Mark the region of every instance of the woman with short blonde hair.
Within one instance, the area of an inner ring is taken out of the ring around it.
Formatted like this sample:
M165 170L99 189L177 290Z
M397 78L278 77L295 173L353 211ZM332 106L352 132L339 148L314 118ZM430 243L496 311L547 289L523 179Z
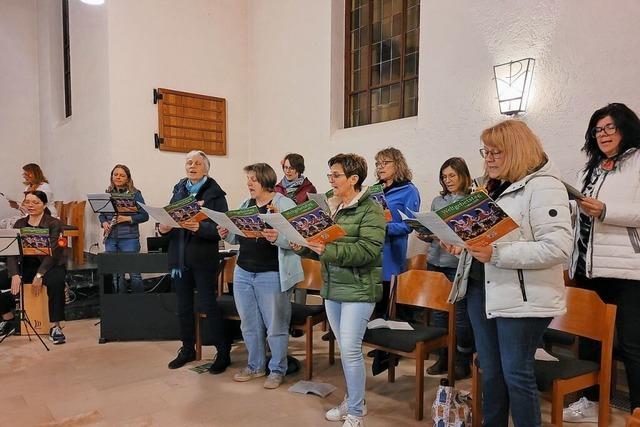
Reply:
M492 426L508 426L510 412L515 426L522 427L541 425L539 398L533 367L536 348L552 318L566 313L563 272L563 264L567 261L572 248L571 222L567 192L561 180L559 170L546 156L538 139L524 122L514 120L506 120L482 132L481 139L484 145L479 151L485 161L488 193L506 213L518 223L519 227L488 246L469 246L464 250L443 245L451 254L461 254L452 295L466 296L468 312L476 344L479 364L482 370L484 424Z
M518 120L506 120L490 128L484 130L481 135L481 139L485 146L501 153L504 159L502 168L504 177L507 181L514 182L524 177L533 171L547 159L542 146L538 138L525 123Z

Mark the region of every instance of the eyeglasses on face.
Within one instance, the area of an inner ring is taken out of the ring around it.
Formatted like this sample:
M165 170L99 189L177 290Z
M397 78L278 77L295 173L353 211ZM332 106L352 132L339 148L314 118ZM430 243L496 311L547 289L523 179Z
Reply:
M591 133L592 137L596 137L600 134L603 133L607 135L612 135L616 133L617 131L617 127L614 123L610 123L602 127L596 127L592 128Z
M341 173L333 172L334 173L329 173L326 175L328 180L335 180L341 177L342 176L346 176L346 174L345 173Z
M394 161L390 160L382 160L381 161L377 161L375 162L375 166L378 170L379 169L386 167L387 164L394 163Z
M478 150L482 158L486 158L485 159L490 157L494 159L500 159L501 155L502 155L502 151L498 150L490 150L486 148L482 148Z

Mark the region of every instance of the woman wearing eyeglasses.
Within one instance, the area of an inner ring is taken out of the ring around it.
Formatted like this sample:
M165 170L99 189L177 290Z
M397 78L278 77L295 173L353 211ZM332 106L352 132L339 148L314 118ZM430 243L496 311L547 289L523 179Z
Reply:
M321 262L323 282L321 294L324 299L328 320L335 335L342 355L341 359L347 387L347 395L340 405L326 412L325 419L332 421L344 421L343 427L363 427L367 409L365 405L365 389L366 375L362 347L362 342L369 319L376 303L382 296L381 276L382 256L386 224L382 208L369 198L370 192L362 185L367 175L367 165L365 159L355 154L338 154L329 160L330 173L327 175L335 196L328 200L333 220L345 230L346 236L327 244L320 243L310 244L310 249L292 245L302 256L317 259Z
M566 312L563 272L563 264L568 260L572 245L571 222L567 192L560 179L560 172L547 157L540 142L524 122L514 120L507 120L483 131L481 138L484 146L480 151L485 160L484 164L488 193L509 216L513 218L519 227L492 244L485 246L469 246L464 249L443 245L451 253L461 255L454 284L458 295L466 295L468 312L472 327L482 374L484 426L508 426L510 411L514 426L523 427L541 426L539 398L534 372L534 352L552 318Z
M275 191L288 197L293 200L296 204L300 204L304 202L308 199L307 193L316 193L317 191L313 184L307 178L302 175L305 170L304 159L302 155L295 153L289 153L284 158L282 162L282 168L284 173L284 177L275 187Z
M439 172L439 180L442 190L438 196L434 198L431 204L431 211L436 211L449 205L467 196L471 190L472 179L467 165L464 159L460 157L454 157L446 160L442 165ZM470 364L473 351L473 339L471 327L467 311L466 298L456 302L456 338L455 379L457 380L470 377ZM432 235L418 235L420 239L429 243L427 262L429 271L442 272L450 281L454 280L459 258L450 254L439 244L439 240ZM439 375L448 371L447 349L439 349L437 352L438 360L426 370L429 375ZM434 310L432 317L433 326L448 328L448 313Z
M16 221L14 228L18 229L31 227L48 229L50 253L43 253L39 255L11 256L7 257L7 266L8 274L11 279L11 293L16 296L21 290L21 284L31 284L35 296L39 295L43 285L47 287L49 314L49 320L52 326L49 331L49 339L56 345L66 343L66 338L60 326L60 322L65 320L65 294L66 258L64 252L64 248L58 245L58 239L61 234L61 222L56 218L52 217L47 206L48 200L46 193L39 190L26 192L24 200L22 204L28 215Z
M579 186L586 197L577 201L578 209L570 271L580 287L596 291L604 302L617 305L616 332L620 357L625 366L630 394L631 410L640 405L640 301L640 118L624 104L612 103L594 112L589 122L582 151L587 154L587 161L579 176ZM597 389L590 389L585 392L587 399L582 399L564 410L564 421L585 422L596 422L598 413L597 396ZM580 340L580 358L599 361L599 347L596 342Z
M376 306L376 315L381 317L385 315L387 309L391 276L405 272L408 237L412 230L409 226L404 223L400 215L400 210L409 217L413 217L412 211L417 212L420 207L420 195L418 190L411 181L412 177L412 172L407 163L404 156L400 150L391 147L379 151L375 157L376 174L379 181L384 187L384 193L392 218L387 224L386 228L385 243L383 249L383 298Z

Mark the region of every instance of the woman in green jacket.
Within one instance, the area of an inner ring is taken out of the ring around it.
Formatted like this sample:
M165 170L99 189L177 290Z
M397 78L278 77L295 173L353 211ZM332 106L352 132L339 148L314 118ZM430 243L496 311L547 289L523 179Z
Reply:
M368 174L366 160L357 154L338 154L329 160L330 172L327 176L335 195L328 201L334 221L346 231L346 236L327 244L318 243L304 249L297 247L301 255L319 259L322 265L323 285L321 293L325 300L325 306L329 322L339 344L343 369L347 387L347 395L340 405L328 411L325 416L329 421L343 421L345 427L361 427L366 410L364 403L366 374L362 350L362 340L376 301L380 301L382 294L382 248L384 244L386 224L382 208L369 198L369 191L362 184Z

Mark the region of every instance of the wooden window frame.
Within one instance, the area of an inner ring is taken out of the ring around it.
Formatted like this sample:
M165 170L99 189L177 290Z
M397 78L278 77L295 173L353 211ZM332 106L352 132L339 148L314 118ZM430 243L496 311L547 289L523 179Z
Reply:
M352 53L351 38L351 12L352 0L345 0L345 36L344 69L345 73L344 90L344 128L373 124L371 120L371 97L374 90L400 84L400 118L410 117L414 116L405 116L405 83L414 80L417 86L419 79L418 61L416 64L416 71L415 76L405 77L407 28L408 0L402 0L402 26L401 37L400 78L375 85L371 84L371 78L372 68L371 64L372 46L372 36L373 10L374 0L363 0L368 2L367 40L368 54L365 58L368 62L364 88L357 90L352 90L351 83L351 57ZM352 96L358 94L366 94L366 118L365 123L351 124L351 111L350 104ZM417 49L419 62L419 42L420 24L418 19L417 31L418 35L418 44ZM417 96L416 103L415 116L418 112ZM420 0L417 7L421 7ZM382 123L383 121L373 122Z
M69 16L69 0L61 0L62 8L62 22L63 44L62 48L63 54L63 75L64 97L65 118L69 118L72 114L71 76L70 47Z

